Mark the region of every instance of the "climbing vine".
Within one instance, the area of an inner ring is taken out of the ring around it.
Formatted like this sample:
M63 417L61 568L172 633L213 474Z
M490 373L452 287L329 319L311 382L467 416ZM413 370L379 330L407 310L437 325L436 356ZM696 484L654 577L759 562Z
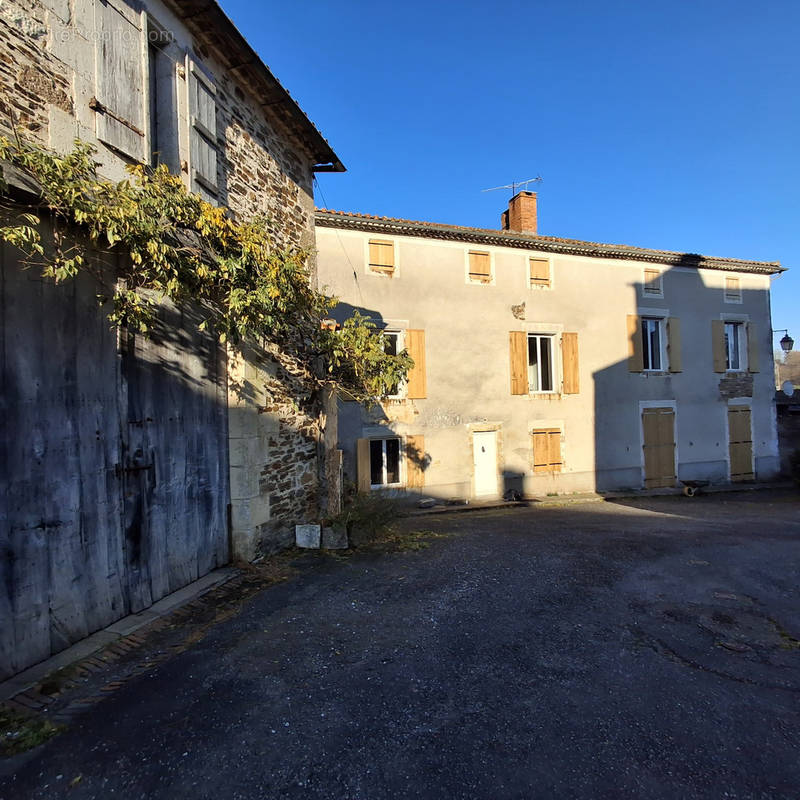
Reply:
M206 312L200 328L212 327L221 339L235 346L247 340L290 345L320 382L330 382L352 399L371 402L390 392L414 364L405 351L395 357L384 352L384 338L368 319L356 313L338 329L323 323L337 300L313 289L308 275L308 251L276 245L268 219L261 217L238 222L226 208L215 206L187 191L180 177L170 174L166 167L130 166L127 179L115 183L98 176L93 147L77 140L68 154L56 154L37 145L0 136L0 158L33 177L40 188L37 206L18 214L18 206L3 204L14 216L9 224L0 224L0 238L25 252L28 265L40 267L44 276L58 283L75 278L82 271L91 272L105 287L114 307L109 316L112 323L146 333L152 325L159 302L166 298L178 304L191 301ZM49 212L50 224L46 240L40 226L40 212ZM7 198L9 187L0 174L0 196Z

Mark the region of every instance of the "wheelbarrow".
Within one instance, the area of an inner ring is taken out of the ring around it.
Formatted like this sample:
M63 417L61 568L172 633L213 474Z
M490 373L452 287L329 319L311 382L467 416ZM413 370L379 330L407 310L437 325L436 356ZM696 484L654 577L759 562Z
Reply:
M681 480L680 482L684 485L683 494L689 497L693 497L700 492L701 489L709 485L711 481L703 480Z

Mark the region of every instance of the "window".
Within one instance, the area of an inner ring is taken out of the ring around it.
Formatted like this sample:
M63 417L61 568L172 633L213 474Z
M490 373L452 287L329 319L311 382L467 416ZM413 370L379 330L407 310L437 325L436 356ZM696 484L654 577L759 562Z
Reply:
M655 318L641 318L641 329L643 348L642 354L643 358L643 370L648 371L660 371L663 369L662 348L662 320Z
M164 163L172 174L180 174L178 116L174 62L168 51L172 41L172 35L163 29L153 20L148 19L148 75L149 107L149 164L154 167Z
M400 485L400 438L395 438L369 440L370 464L370 480L371 488L379 488Z
M724 332L726 363L726 369L732 371L739 371L743 369L742 342L744 324L736 322L726 322L724 325Z
M645 268L644 273L643 294L653 296L662 296L663 292L662 277L661 272L657 269Z
M372 239L369 242L369 267L370 271L380 274L391 276L395 271L394 245L393 241Z
M736 303L741 303L742 299L740 282L739 278L733 277L726 277L724 295L725 302Z
M394 331L383 331L384 343L384 352L390 355L395 356L403 350L403 336L402 332ZM387 396L391 398L397 398L403 395L404 386L398 383L391 388Z
M543 429L532 431L533 449L533 473L548 472L560 472L562 467L561 444L561 431L557 429Z
M542 287L550 287L551 283L550 270L550 264L547 259L533 258L529 258L529 278L531 287L537 286Z
M468 255L469 265L469 281L475 283L490 283L492 279L491 270L491 257L489 252L477 251L469 251Z
M553 345L553 335L528 335L528 386L529 392L554 392Z

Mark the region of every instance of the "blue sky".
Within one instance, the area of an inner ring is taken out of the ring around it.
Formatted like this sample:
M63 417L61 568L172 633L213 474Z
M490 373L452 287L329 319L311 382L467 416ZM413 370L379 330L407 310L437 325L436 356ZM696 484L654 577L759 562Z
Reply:
M344 174L320 175L316 204L343 210L495 228L510 193L480 190L539 175L539 230L541 234L761 260L778 260L791 270L773 284L773 328L787 327L800 344L800 62L797 58L800 4L792 0L753 0L543 1L499 4L486 2L350 2L256 3L251 0L221 0L227 13L327 138L349 170Z

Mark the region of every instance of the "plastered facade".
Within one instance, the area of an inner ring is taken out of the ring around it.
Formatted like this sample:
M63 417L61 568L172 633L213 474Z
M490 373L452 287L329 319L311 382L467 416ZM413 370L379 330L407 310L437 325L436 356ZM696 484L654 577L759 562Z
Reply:
M382 436L424 436L426 462L423 494L443 498L474 498L472 430L498 429L497 495L512 490L531 495L643 487L642 408L661 405L676 408L675 445L677 478L724 482L729 478L727 405L744 402L752 408L754 469L757 478L771 478L778 466L774 417L769 299L770 275L687 267L626 259L560 254L515 240L512 246L481 243L445 230L446 241L419 234L419 226L391 220L379 231L370 221L336 219L339 212L317 214L319 281L342 301L342 317L356 307L388 330L424 329L428 395L423 399L392 400L370 411L348 402L340 408L339 439L344 452L346 477L355 481L354 440ZM682 371L664 370L652 372L629 372L630 342L625 320L631 315L680 318ZM510 394L509 333L552 334L555 345L554 393ZM718 374L712 365L711 321L728 318L753 324L760 371ZM534 471L531 435L534 430L560 430L562 467L549 472ZM565 394L558 342L563 332L577 333L579 392ZM365 260L370 237L394 241L398 267L391 277L371 272ZM488 283L470 283L464 269L470 248L490 252L493 273ZM529 285L528 257L550 260L550 287ZM739 277L742 301L734 305L724 302L725 275ZM661 294L644 294L645 267L661 272Z

